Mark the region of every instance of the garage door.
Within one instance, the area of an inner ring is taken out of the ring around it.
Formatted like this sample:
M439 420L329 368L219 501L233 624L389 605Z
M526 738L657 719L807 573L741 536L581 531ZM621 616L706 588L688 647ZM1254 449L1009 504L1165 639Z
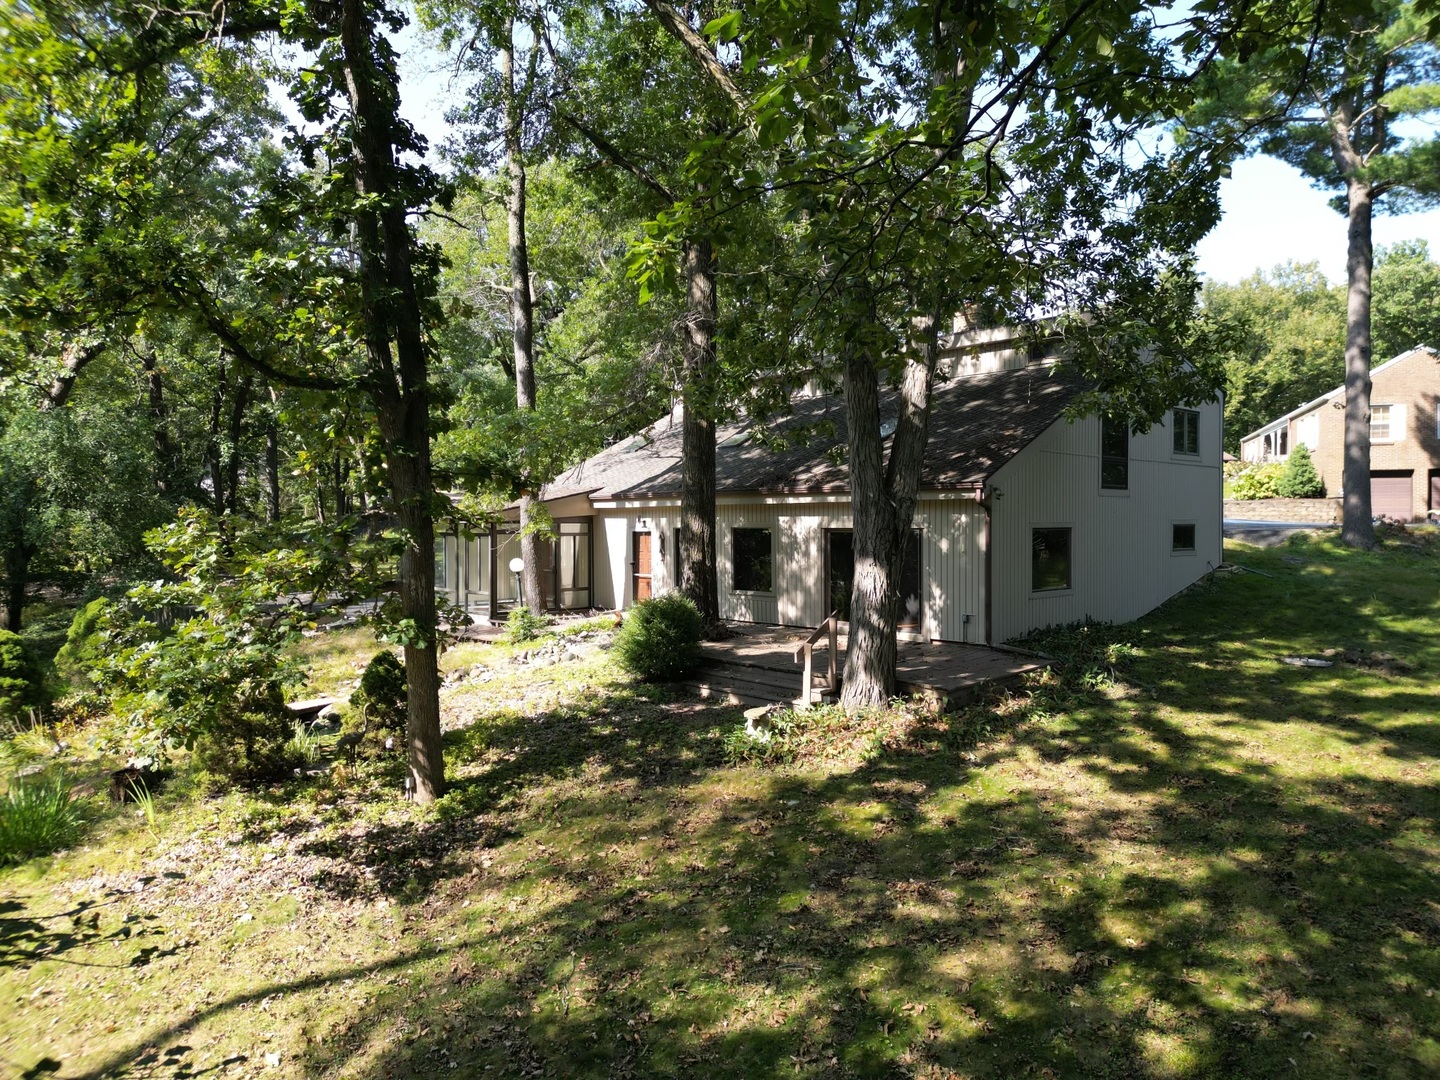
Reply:
M1371 504L1372 516L1388 518L1401 521L1410 521L1413 515L1412 498L1412 473L1371 473Z

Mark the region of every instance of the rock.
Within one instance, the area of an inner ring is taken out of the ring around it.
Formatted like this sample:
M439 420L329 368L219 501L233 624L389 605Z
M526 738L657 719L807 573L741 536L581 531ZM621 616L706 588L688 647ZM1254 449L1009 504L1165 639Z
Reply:
M745 732L748 737L760 742L768 743L773 738L773 725L771 721L772 715L780 709L776 706L768 705L745 710Z
M1283 657L1281 662L1291 666L1318 668L1327 668L1335 666L1331 661L1307 657Z

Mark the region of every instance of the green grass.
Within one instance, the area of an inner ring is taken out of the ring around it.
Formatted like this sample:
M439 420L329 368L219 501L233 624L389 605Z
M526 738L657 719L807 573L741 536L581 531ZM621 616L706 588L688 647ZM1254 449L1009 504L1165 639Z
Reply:
M956 718L884 718L850 725L832 714L785 766L726 765L726 742L740 715L629 687L603 651L550 667L513 665L508 648L473 644L446 656L446 668L482 666L446 691L447 743L454 789L433 812L399 801L399 764L386 760L273 792L205 800L167 791L155 841L128 812L101 822L86 848L0 874L1 1058L23 1070L49 1058L61 1077L227 1075L315 1077L553 1076L858 1077L1425 1077L1440 1074L1440 770L1436 686L1440 679L1440 555L1430 543L1358 554L1321 539L1270 550L1230 548L1229 558L1266 574L1221 573L1034 686L1031 697L972 708ZM1285 665L1335 649L1330 669Z

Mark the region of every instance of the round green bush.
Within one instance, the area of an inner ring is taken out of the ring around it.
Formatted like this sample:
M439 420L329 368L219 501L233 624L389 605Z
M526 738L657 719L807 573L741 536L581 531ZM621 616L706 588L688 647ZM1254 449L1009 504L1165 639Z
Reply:
M1250 465L1236 474L1230 482L1228 494L1231 499L1242 500L1268 499L1278 497L1278 483L1284 467L1281 462Z
M391 650L383 650L373 657L362 676L359 687L350 698L350 706L368 717L368 727L399 730L405 728L407 712L408 682L403 661Z
M700 643L703 631L703 620L695 604L676 592L639 602L626 614L615 644L615 650L621 664L625 669L643 680L653 682L672 681L683 677L696 666L700 658Z
M0 721L16 720L25 716L29 709L40 705L40 680L20 635L6 630L0 630Z

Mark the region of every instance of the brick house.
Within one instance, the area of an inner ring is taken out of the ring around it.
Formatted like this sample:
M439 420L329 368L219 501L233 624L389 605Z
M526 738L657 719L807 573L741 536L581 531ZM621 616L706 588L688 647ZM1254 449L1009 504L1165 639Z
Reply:
M1373 515L1404 521L1423 520L1433 513L1440 518L1440 353L1422 345L1371 369L1371 494ZM1331 498L1341 496L1344 438L1344 389L1343 385L1242 437L1241 459L1248 462L1284 461L1294 445L1306 444Z

